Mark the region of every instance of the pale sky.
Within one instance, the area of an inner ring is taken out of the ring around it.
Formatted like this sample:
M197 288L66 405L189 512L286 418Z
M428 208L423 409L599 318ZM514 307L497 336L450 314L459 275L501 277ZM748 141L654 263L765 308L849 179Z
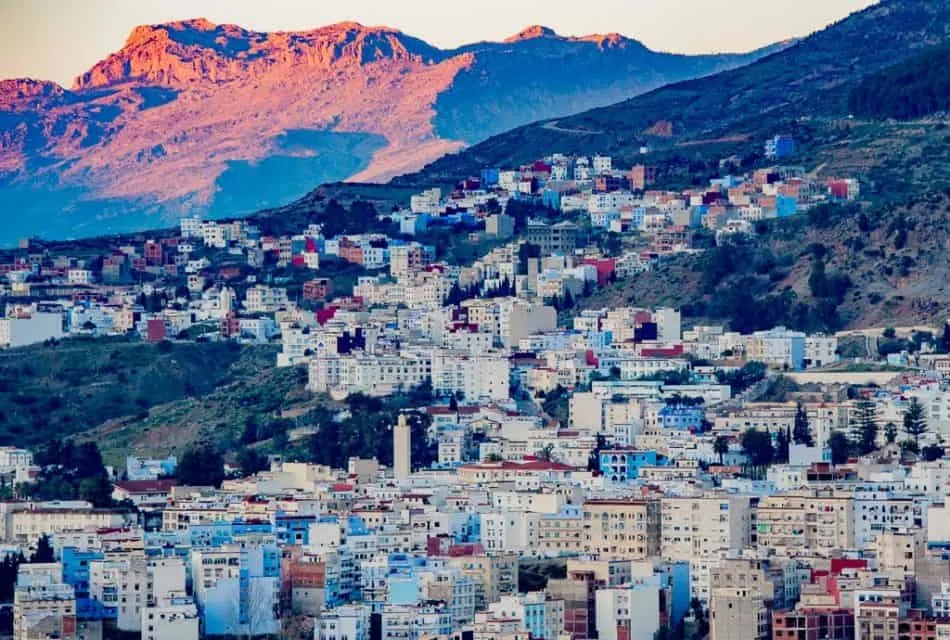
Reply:
M133 26L204 16L215 23L232 23L260 31L309 29L344 20L394 27L443 48L480 40L500 40L531 24L544 24L564 35L617 32L640 40L653 49L685 53L746 51L790 37L803 36L871 4L872 0L594 0L590 2L571 0L303 0L0 0L0 78L25 77L53 80L69 87L74 77L122 46Z

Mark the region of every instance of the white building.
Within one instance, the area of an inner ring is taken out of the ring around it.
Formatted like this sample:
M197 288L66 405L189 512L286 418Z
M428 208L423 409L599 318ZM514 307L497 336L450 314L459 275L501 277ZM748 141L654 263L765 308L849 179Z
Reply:
M651 579L643 582L616 587L598 589L595 594L596 624L599 638L603 640L617 640L622 637L631 640L652 640L659 629L659 613L660 603L658 586Z
M718 561L722 554L730 551L739 552L749 544L753 519L749 495L723 494L698 496L664 497L661 501L661 554L665 560L690 562L690 581L691 597L699 598L703 602L708 602L710 591L709 572L710 564Z
M197 607L191 597L182 592L178 595L169 597L143 608L141 615L141 626L142 640L199 640L199 617Z
M137 632L141 630L142 618L142 610L147 603L146 599L148 582L147 565L144 556L137 555L113 560L94 560L89 563L89 587L90 597L98 601L105 607L116 609L116 627L123 632Z
M33 464L33 455L29 450L6 446L7 447L0 447L0 475L13 476L15 482L23 482L28 479L29 471Z
M371 611L369 605L350 604L325 611L315 620L314 640L369 640L370 626L370 615Z
M394 450L393 457L393 470L394 478L398 480L404 480L408 479L411 473L411 429L407 422L405 414L400 414L397 423L393 429Z
M192 551L191 558L194 595L203 616L205 635L240 635L244 636L277 635L280 630L280 621L278 617L280 556L277 545L259 545L252 547L226 545L219 547Z
M486 399L495 401L507 399L509 395L510 362L504 355L492 353L476 354L441 350L434 353L432 358L431 379L433 390L440 394L455 394L461 392L465 398L472 401Z
M612 158L609 156L594 155L592 159L592 167L595 175L609 174L612 170Z
M248 289L246 295L244 305L247 311L251 313L272 313L288 305L286 290L282 288L270 287L262 285L257 285Z
M440 188L433 188L411 196L410 201L410 208L413 214L421 214L438 215L440 210L441 192Z
M31 640L39 638L58 638L68 640L76 637L76 604L73 586L62 583L62 566L58 563L46 564L21 564L14 593L13 616L13 640Z
M0 319L0 347L19 347L42 342L51 339L60 339L64 336L63 327L63 314L57 313L34 312L30 316L20 317L10 317Z
M83 268L72 268L67 271L67 282L72 285L91 285L94 280L94 276L91 270Z
M484 513L480 514L481 538L482 544L488 552L509 551L528 553L538 548L540 514L522 511L501 511L497 512Z
M182 238L196 238L202 236L202 221L199 216L181 218L179 222L180 226L180 234Z
M837 347L838 349L837 337L830 335L815 334L806 336L805 340L804 365L810 368L818 368L827 366L838 361Z

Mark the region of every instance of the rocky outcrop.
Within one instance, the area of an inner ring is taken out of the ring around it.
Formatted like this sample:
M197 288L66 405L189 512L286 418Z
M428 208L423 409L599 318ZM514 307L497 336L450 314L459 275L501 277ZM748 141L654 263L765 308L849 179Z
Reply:
M76 90L110 86L126 81L182 88L230 82L245 82L252 78L269 77L290 73L327 72L335 67L360 66L386 60L397 62L434 62L441 56L438 50L395 30L383 27L365 27L357 23L341 23L306 32L258 33L233 25L215 25L204 19L138 27L133 30L122 49L77 78L73 84Z
M307 31L263 33L196 19L134 28L122 48L76 78L70 90L51 83L28 79L0 81L0 205L11 188L21 195L15 200L27 215L52 216L87 201L116 205L107 215L95 209L84 233L93 232L97 220L149 210L173 217L191 213L242 214L246 209L222 210L215 205L230 201L222 177L235 167L254 167L274 158L297 169L255 175L254 188L277 199L311 190L316 178L381 181L418 168L443 155L515 125L609 103L668 82L740 64L757 56L671 56L650 51L637 42L615 34L570 39L542 26L529 27L504 43L480 43L445 51L393 29L346 22ZM310 160L322 168L315 173L306 169ZM62 193L49 204L43 198L53 192ZM263 196L259 203L281 204ZM370 138L333 138L335 134Z

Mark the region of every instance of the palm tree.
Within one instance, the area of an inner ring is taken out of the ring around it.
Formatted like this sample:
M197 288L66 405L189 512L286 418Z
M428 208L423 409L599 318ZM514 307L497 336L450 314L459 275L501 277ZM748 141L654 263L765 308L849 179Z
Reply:
M724 464L724 457L729 451L729 441L727 437L720 435L715 438L713 446L713 450L719 457L720 466Z

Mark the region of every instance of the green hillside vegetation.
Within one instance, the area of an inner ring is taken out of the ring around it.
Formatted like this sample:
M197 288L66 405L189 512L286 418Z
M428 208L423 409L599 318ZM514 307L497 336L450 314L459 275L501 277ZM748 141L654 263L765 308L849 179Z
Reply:
M106 421L123 417L145 419L156 405L204 396L230 380L273 365L275 350L269 347L243 347L229 343L161 343L157 345L123 339L101 338L97 339L74 339L0 352L0 445L34 446L54 439L81 433Z
M880 71L867 76L853 89L849 98L850 109L855 116L875 118L917 118L950 109L950 46L945 44L929 49L925 52Z
M695 256L678 256L663 262L656 270L617 282L577 305L573 311L623 305L679 307L691 322L726 322L733 330L752 331L780 325L814 332L887 325L944 322L950 303L950 264L947 260L944 239L950 231L950 190L914 198L902 205L890 205L862 211L846 206L822 206L805 215L758 225L755 236L724 241L722 245Z
M271 356L262 361L234 368L233 374L207 393L179 398L153 407L148 414L140 413L102 421L92 429L79 434L79 438L98 441L105 461L113 464L120 463L129 452L153 456L180 455L199 444L207 444L222 452L234 452L246 448L265 453L281 451L289 443L293 429L308 424L303 416L317 403L306 390L306 370L302 368L275 368L272 351Z

